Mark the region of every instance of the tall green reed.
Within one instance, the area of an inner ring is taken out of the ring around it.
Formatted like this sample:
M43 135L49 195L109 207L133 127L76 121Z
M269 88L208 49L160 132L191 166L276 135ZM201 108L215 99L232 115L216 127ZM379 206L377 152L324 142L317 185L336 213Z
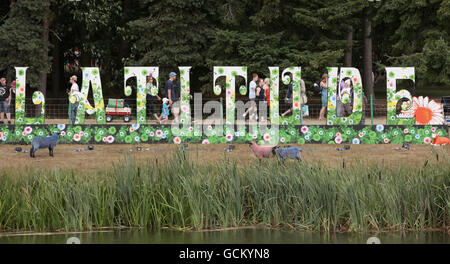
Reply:
M439 161L431 161L425 166L414 167L401 165L397 167L378 165L362 160L358 163L347 165L345 169L326 167L321 164L290 161L283 164L274 159L242 165L233 160L225 159L220 163L199 165L190 159L188 153L180 149L174 152L173 157L163 161L149 160L146 164L138 163L128 156L107 171L78 174L70 170L44 170L28 169L19 177L10 176L8 171L0 172L0 231L25 231L90 230L102 227L140 227L157 228L162 226L183 229L207 229L255 225L284 226L319 231L356 231L390 229L394 230L440 228L448 227L450 223L450 157L445 153L439 155Z

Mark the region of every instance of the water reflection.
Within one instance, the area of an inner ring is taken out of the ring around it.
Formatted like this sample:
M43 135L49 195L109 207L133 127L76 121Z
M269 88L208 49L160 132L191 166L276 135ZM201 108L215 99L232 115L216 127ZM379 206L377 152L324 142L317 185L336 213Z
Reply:
M269 229L248 229L221 231L197 232L187 232L167 230L156 230L135 229L131 230L118 230L103 232L96 232L76 234L27 235L9 236L0 236L0 244L14 243L45 244L65 244L68 238L73 237L78 237L82 243L112 244L119 243L124 244L128 243L143 244L170 244L174 243L181 244L214 244L218 243L235 244L243 244L250 243L263 244L267 243L274 244L323 244L321 243L357 244L366 243L367 239L372 236L378 237L382 243L389 244L420 244L425 243L450 244L450 234L443 232L407 232L363 233L321 233L301 231L285 231Z

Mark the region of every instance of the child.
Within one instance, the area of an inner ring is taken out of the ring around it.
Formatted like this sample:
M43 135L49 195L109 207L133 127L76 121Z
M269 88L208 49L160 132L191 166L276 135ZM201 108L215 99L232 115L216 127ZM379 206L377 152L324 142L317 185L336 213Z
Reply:
M169 106L168 108L169 99L165 98L163 98L162 112L160 117L158 119L159 123L166 122L168 119L169 113Z

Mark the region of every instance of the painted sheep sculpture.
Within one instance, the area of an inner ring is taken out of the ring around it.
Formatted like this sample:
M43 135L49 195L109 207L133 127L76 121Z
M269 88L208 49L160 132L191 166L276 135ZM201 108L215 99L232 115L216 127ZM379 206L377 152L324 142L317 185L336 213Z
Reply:
M53 157L53 151L56 146L57 142L59 138L59 135L56 131L52 136L46 137L34 137L31 143L32 146L30 152L30 157L34 158L37 150L43 148L48 148L49 150L49 155Z
M249 145L255 156L259 159L265 158L269 158L271 153L273 149L273 147L269 146L261 146L259 145L255 142L251 142Z
M273 154L277 156L277 158L283 160L281 161L285 161L287 159L297 159L300 163L301 159L301 148L295 147L286 147L282 148L278 147L274 147L273 150Z

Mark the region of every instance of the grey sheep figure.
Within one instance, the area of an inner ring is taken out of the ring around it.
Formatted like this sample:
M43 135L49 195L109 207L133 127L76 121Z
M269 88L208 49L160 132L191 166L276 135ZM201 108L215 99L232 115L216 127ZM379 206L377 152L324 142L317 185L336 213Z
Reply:
M281 161L285 161L287 159L297 159L300 163L301 159L301 148L295 147L286 147L282 148L278 147L275 147L273 150L273 154L277 156L277 158L283 160Z
M59 134L55 131L52 136L48 137L34 137L31 143L32 146L30 152L30 157L34 158L37 150L43 148L48 148L49 150L49 155L53 157L53 151L56 146L57 142L59 138Z

